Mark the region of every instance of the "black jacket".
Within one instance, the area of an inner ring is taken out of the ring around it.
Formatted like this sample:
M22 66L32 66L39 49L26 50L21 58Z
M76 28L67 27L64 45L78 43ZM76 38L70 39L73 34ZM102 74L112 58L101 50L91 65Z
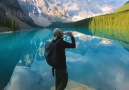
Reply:
M63 40L64 39L59 37L55 40L52 41L55 41L59 39L61 39L57 45L57 49L58 59L58 63L56 67L54 68L57 69L66 69L67 68L66 63L66 59L65 48L75 48L76 47L75 38L73 37L71 37L72 42L70 43Z

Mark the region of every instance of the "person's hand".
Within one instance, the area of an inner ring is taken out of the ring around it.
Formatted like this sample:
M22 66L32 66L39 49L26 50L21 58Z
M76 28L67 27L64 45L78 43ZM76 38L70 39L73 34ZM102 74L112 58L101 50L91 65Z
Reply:
M67 32L68 35L72 37L73 36L72 32L68 31L70 32Z

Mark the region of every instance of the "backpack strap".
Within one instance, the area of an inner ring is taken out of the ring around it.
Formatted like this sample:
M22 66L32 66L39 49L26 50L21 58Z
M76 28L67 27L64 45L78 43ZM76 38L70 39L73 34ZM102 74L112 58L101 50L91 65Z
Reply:
M58 42L62 40L60 39L56 40L58 41L53 42L53 47L57 46L56 45L56 44L60 43Z
M55 71L53 67L52 68L52 75L54 76L55 75L54 72L55 74L54 70Z
M58 40L54 42L52 40L50 44L50 45L52 49L51 49L49 53L51 52L56 45L61 39L58 39Z

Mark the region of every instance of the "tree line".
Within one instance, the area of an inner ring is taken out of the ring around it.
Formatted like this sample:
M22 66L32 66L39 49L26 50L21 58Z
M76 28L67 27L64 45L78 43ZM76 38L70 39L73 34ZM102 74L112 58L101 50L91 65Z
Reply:
M92 18L92 19L89 23L89 28L94 35L102 36L105 37L119 40L124 42L129 43L129 37L128 39L129 31L129 11L124 11L126 12L116 13L105 15L99 16Z
M12 18L11 18L4 16L0 16L0 27L5 27L9 28L10 31L15 31L19 29L19 24Z

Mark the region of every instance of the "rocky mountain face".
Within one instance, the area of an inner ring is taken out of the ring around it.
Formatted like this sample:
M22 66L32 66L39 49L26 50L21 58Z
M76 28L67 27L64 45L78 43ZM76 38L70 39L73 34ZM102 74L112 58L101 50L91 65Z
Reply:
M11 14L19 19L23 21L25 21L27 18L23 11L21 9L18 2L16 1L18 0L1 0L0 3L1 10L2 9L5 11L6 15Z
M29 11L29 16L33 19L35 23L41 26L47 26L51 24L52 22L59 21L67 22L68 21L76 21L90 17L92 17L98 15L110 13L114 11L120 7L120 5L122 5L126 1L128 0L122 0L124 1L119 0L115 1L117 0L80 0L82 1L78 0L18 0L21 6L24 11L24 12L28 13L27 10ZM36 21L37 19L38 21L38 22ZM42 22L45 21L45 23Z
M33 25L29 24L30 20L31 21L33 22L31 18L23 12L17 0L0 0L0 26L1 26L0 30L1 28L0 32L8 31L13 30L16 29L14 30L21 29L28 29L33 27L29 27ZM6 31L4 28L1 27L6 27ZM8 30L7 29L8 27Z

